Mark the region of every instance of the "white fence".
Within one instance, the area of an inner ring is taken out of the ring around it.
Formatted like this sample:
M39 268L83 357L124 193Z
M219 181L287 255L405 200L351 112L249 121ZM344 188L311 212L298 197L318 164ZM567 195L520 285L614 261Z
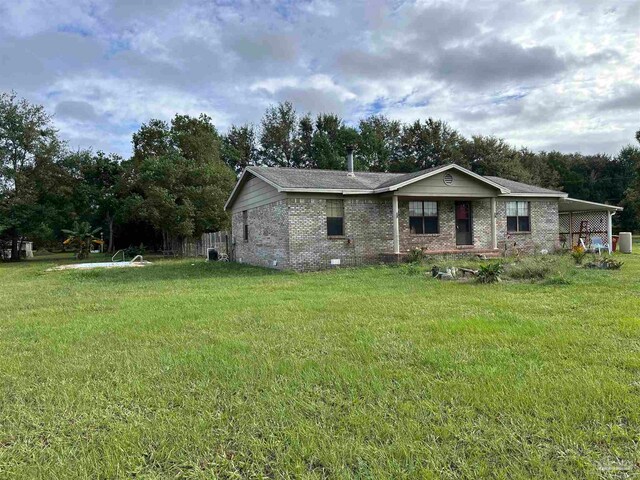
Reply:
M561 213L559 216L559 229L561 244L564 248L570 248L579 245L581 237L586 245L590 245L593 239L597 237L602 241L602 243L608 246L608 220L606 211L592 211L588 212L583 212ZM581 232L581 223L583 227Z

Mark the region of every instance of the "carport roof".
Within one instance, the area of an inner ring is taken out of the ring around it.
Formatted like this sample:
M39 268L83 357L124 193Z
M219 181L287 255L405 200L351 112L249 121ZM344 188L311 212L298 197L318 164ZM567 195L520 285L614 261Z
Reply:
M559 213L592 211L607 211L612 212L623 211L622 207L594 202L570 198L561 198L559 201Z

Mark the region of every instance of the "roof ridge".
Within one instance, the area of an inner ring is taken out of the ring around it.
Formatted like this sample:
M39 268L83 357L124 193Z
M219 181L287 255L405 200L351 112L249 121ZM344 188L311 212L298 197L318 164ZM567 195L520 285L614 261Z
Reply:
M245 168L250 169L256 168L261 169L267 169L282 170L293 171L316 172L330 172L343 173L348 174L347 170L329 169L310 168L300 167L284 167L278 166L256 165L250 165ZM354 173L359 174L398 175L406 175L412 172L383 172L367 171L355 170Z

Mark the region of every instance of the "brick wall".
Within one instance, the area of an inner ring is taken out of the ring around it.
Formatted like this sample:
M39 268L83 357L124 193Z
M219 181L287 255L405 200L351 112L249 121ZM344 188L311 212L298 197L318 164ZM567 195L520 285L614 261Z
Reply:
M235 241L234 250L234 260L249 264L277 268L281 269L290 267L289 262L289 241L288 200L284 199L277 202L247 210L247 217L249 228L249 240L245 242L243 238L243 211L234 212L232 216L232 237ZM278 263L273 265L274 260Z
M367 197L344 197L344 236L339 238L327 238L326 213L326 198L289 198L290 266L297 270L311 270L329 267L331 259L339 259L342 265L355 265L379 260L379 253L393 251L392 207L390 199L383 199Z
M297 270L311 270L329 267L331 259L340 259L341 265L356 265L379 260L380 254L393 252L392 200L373 197L344 197L344 238L328 238L326 228L326 199L311 197L299 198L289 198L267 205L248 210L249 242L243 241L243 220L241 211L233 214L232 235L235 239L235 259L255 265L274 267L273 260L277 261L276 268L289 268ZM558 248L558 200L531 200L531 233L506 234L506 200L498 199L496 203L496 220L498 245L501 250L507 246L511 252L516 244L518 250L529 252L544 249L552 251ZM411 235L409 229L409 216L408 201L399 201L400 251L404 252L416 247L432 250L456 249L454 200L439 201L440 233L435 235ZM489 198L472 201L474 248L491 248L491 215Z
M507 253L515 253L516 250L528 253L536 252L545 249L551 252L559 248L559 226L558 199L540 200L530 199L530 211L531 233L507 233L506 200L499 199L496 203L498 248L503 251L506 247Z
M419 235L411 234L409 226L409 201L399 201L400 252L405 252L415 248L422 248L428 250L451 250L456 248L455 209L455 200L442 200L438 202L439 216L439 234L429 234ZM472 200L473 246L476 248L491 249L491 212L489 199Z
M442 250L455 248L455 229L454 200L438 201L439 225L439 234L427 234L419 235L411 234L409 224L409 201L399 201L398 205L399 219L400 243L400 251L405 252L415 248L420 248L430 250Z
M474 247L482 249L492 249L492 232L491 203L490 199L480 199L472 202L473 235Z

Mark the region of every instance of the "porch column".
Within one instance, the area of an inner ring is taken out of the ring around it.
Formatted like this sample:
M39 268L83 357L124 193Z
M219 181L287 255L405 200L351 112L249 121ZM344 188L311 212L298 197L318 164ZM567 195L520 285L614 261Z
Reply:
M497 238L496 215L496 200L494 196L490 198L491 222L491 236L492 242L491 244L493 249L498 249L497 242Z
M608 250L610 254L613 252L612 245L613 240L612 239L613 235L612 234L612 220L613 212L609 211L607 212L608 218Z
M394 254L400 254L399 228L398 207L398 197L395 195L393 195L392 200L392 206L393 228L393 240Z

